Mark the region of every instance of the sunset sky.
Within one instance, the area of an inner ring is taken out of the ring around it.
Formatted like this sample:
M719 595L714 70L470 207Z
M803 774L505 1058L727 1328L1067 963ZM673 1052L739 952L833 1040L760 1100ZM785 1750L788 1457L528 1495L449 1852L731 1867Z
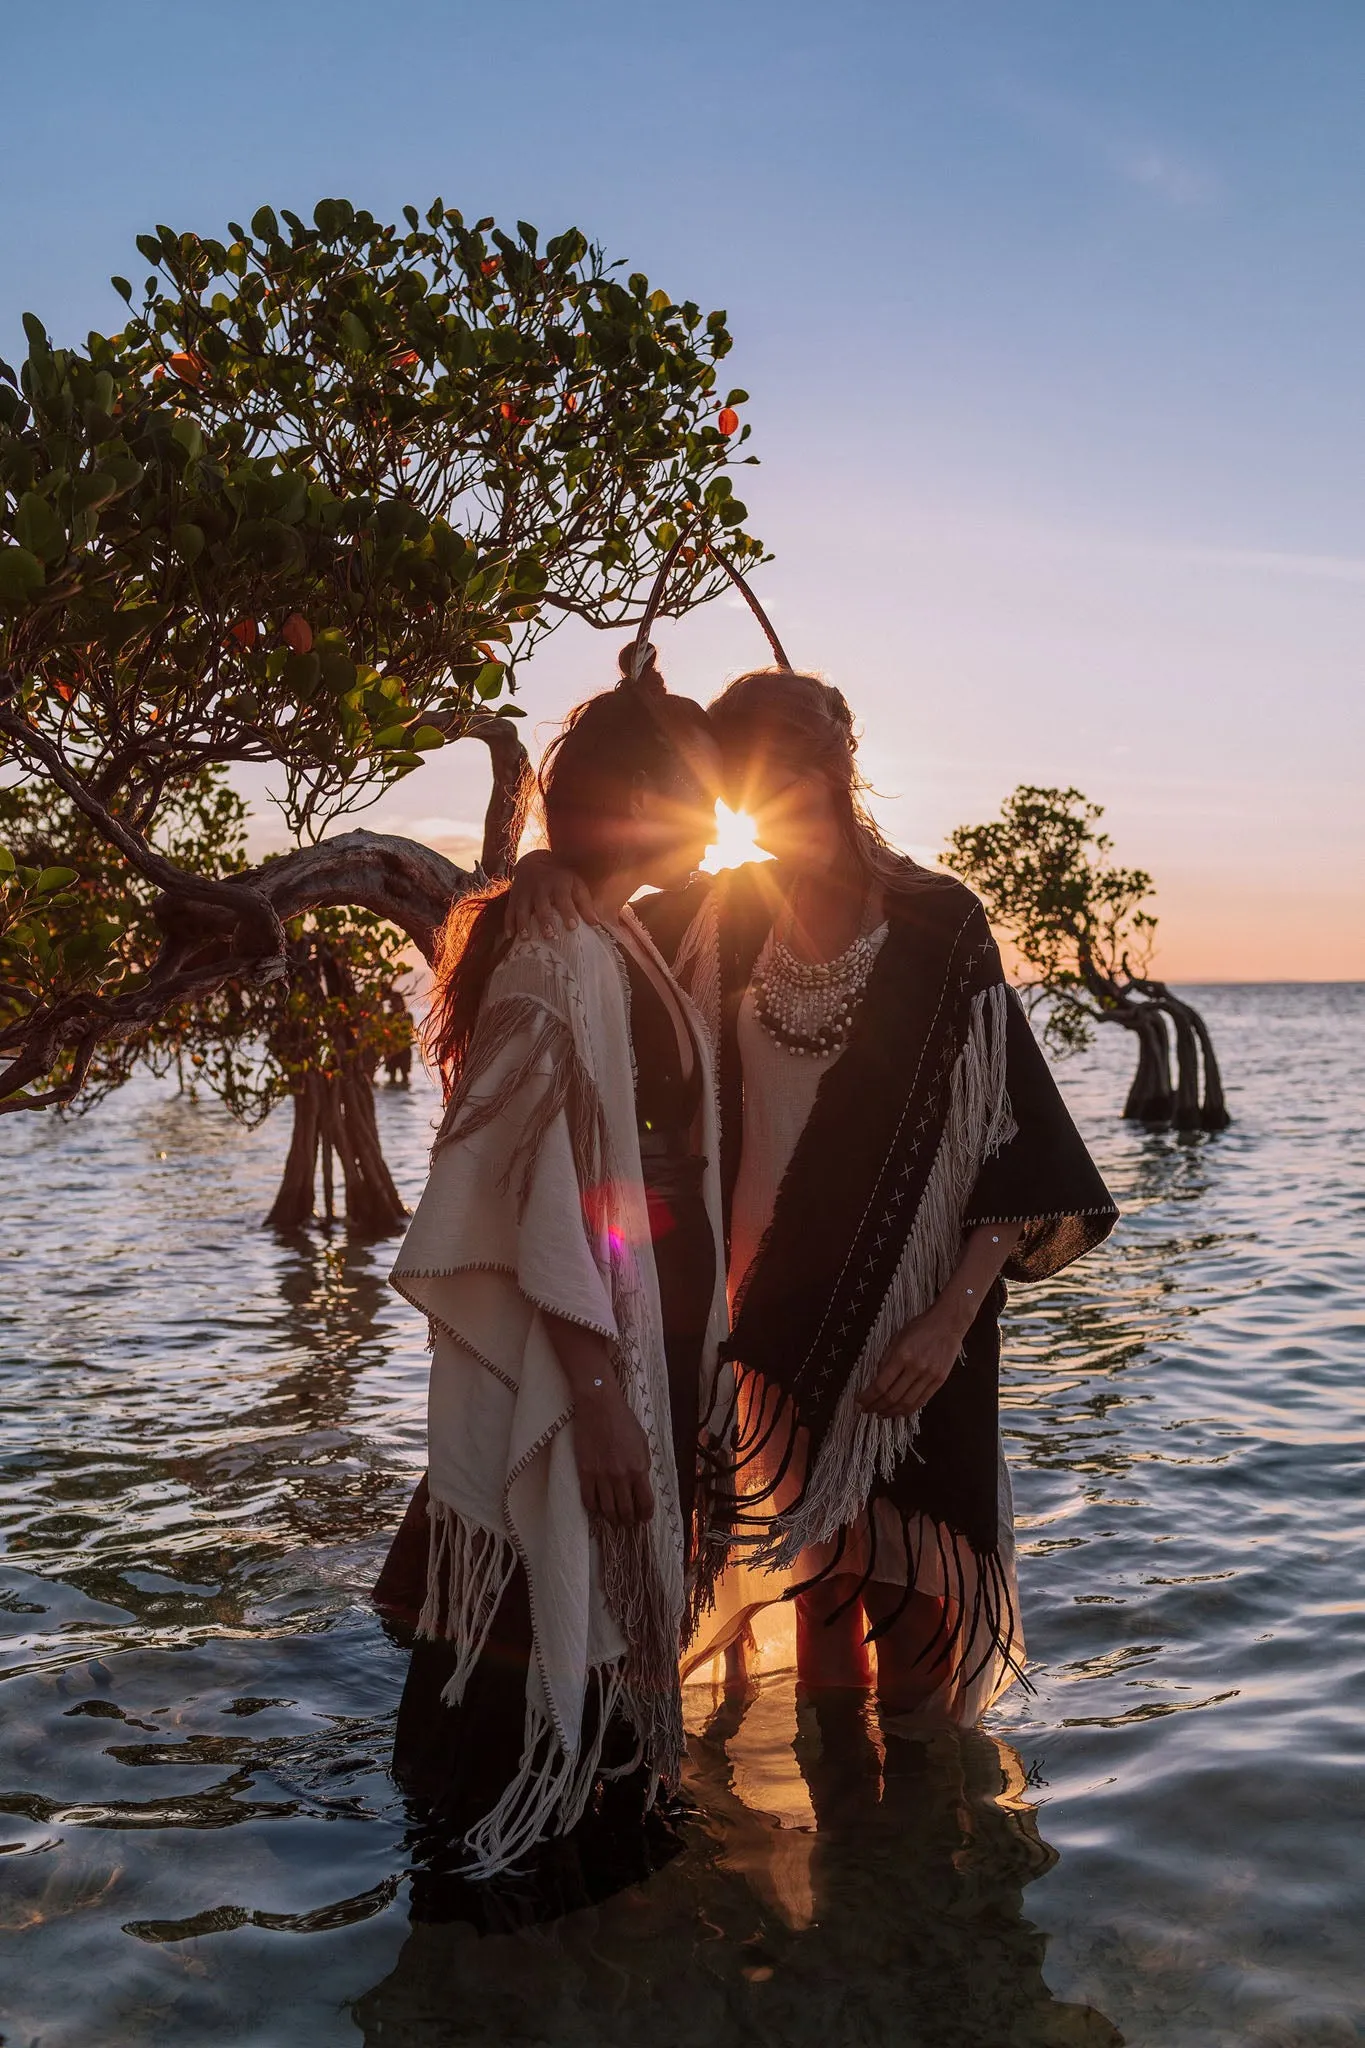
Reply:
M387 212L432 198L552 232L573 222L674 294L728 309L759 469L744 473L750 524L776 552L759 585L793 658L840 681L858 712L884 821L905 845L932 854L952 825L988 817L1018 781L1074 784L1105 805L1118 856L1157 875L1161 970L1176 980L1365 977L1362 683L1365 679L1365 10L1358 0L1148 0L1124 7L1040 0L731 0L700 3L413 0L399 9L341 0L237 0L223 8L75 3L7 14L0 234L0 354L20 352L20 310L37 310L58 340L119 324L110 271L140 275L132 236L159 221L212 233L266 201L305 212L329 193ZM432 762L364 821L459 843L481 811L485 757L472 745ZM705 695L764 648L736 599L658 633L672 685ZM532 730L613 676L615 644L566 629L522 673Z

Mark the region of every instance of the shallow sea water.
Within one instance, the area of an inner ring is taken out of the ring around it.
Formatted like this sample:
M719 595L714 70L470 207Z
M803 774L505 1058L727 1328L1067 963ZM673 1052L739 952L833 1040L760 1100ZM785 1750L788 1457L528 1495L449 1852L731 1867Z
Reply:
M364 1598L423 1455L424 1330L384 1282L393 1245L349 1246L340 1233L283 1241L260 1229L287 1137L283 1118L248 1137L218 1110L142 1080L80 1122L9 1118L0 1127L0 2016L6 2048L391 2048L636 2044L659 2048L1109 2048L1325 2048L1365 2040L1365 1496L1365 987L1221 987L1198 992L1225 1061L1236 1124L1216 1140L1142 1132L1117 1120L1130 1049L1119 1033L1063 1070L1063 1083L1126 1213L1111 1243L1052 1284L1014 1293L1004 1417L1019 1509L1023 1598L1036 1694L1010 1693L981 1730L906 1744L857 1719L836 1736L817 1726L780 1673L742 1702L693 1686L688 1850L647 1884L528 1934L491 1936L408 1920L409 1820L385 1770L405 1661ZM409 1200L419 1191L433 1099L381 1090L383 1142Z

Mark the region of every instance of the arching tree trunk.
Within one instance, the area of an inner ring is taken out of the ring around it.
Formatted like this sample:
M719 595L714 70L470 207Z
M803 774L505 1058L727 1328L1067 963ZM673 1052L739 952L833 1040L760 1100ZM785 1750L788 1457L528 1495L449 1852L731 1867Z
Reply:
M1083 982L1095 1005L1089 1014L1098 1021L1116 1024L1138 1036L1138 1061L1122 1112L1124 1119L1155 1124L1170 1123L1176 1102L1171 1077L1169 1038L1163 1017L1155 1005L1136 996L1131 982L1118 979L1100 970L1088 950L1081 948L1079 963Z
M340 1163L348 1228L363 1235L389 1235L403 1228L408 1216L383 1156L376 1123L373 1073L361 1058L343 1056L335 1073L310 1068L292 1099L294 1124L282 1182L266 1224L281 1229L301 1229L315 1214L317 1173L321 1164L324 1216L334 1219L333 1161ZM482 879L505 876L514 860L524 818L529 777L527 757L513 722L479 711L464 724L464 733L488 745L494 780L486 812L480 875L446 868L454 886L446 905ZM320 1001L355 991L344 963L304 942L307 960L291 951L296 971L311 975ZM411 1062L411 1049L386 1061L390 1078L407 1082Z
M335 1151L331 1128L331 1108L325 1083L321 1076L316 1076L321 1088L322 1103L320 1133L321 1149L321 1171L324 1218L328 1224L335 1220L335 1199L334 1176Z
M1177 1081L1174 1120L1175 1128L1182 1130L1192 1130L1200 1128L1200 1095L1198 1043L1185 1005L1173 1000L1163 1000L1160 1006L1171 1018L1175 1034L1177 1058Z
M1168 1123L1172 1118L1175 1100L1171 1077L1169 1040L1162 1015L1152 1007L1141 1005L1127 1010L1115 1019L1137 1034L1139 1047L1137 1068L1123 1110L1124 1119L1153 1123Z
M487 879L505 879L516 859L532 784L528 758L513 721L486 711L477 711L464 723L463 736L481 740L488 747L494 776L485 815L480 864Z
M1191 1008L1190 1015L1192 1024L1200 1045L1203 1064L1203 1099L1201 1111L1201 1125L1205 1130L1214 1131L1225 1129L1232 1123L1226 1104L1220 1070L1210 1034L1201 1014Z
M1215 1131L1227 1128L1231 1121L1224 1094L1220 1069L1208 1027L1197 1009L1172 993L1164 983L1144 980L1132 984L1154 1005L1170 1015L1175 1029L1180 1063L1180 1079L1175 1119L1178 1128ZM1200 1084L1200 1067L1202 1071L1202 1099Z
M340 1165L347 1227L362 1235L386 1235L402 1229L408 1214L383 1158L376 1123L373 1081L362 1062L354 1059L330 1076L313 1069L292 1098L294 1124L283 1179L266 1224L279 1229L299 1229L316 1214L318 1169L321 1165L322 1210L327 1222L335 1218L334 1161Z
M267 1226L285 1230L299 1230L314 1214L314 1192L321 1132L319 1096L322 1077L309 1073L302 1088L291 1096L293 1122L290 1143L280 1187L266 1221Z
M410 1083L413 1049L410 1017L406 1000L396 988L390 990L385 999L385 1008L398 1019L407 1021L408 1036L402 1046L385 1053L384 1062L389 1084L407 1087Z
M366 1235L390 1234L404 1227L408 1214L383 1158L377 1127L372 1075L358 1062L351 1062L329 1080L339 1141L337 1145L345 1182L347 1226Z

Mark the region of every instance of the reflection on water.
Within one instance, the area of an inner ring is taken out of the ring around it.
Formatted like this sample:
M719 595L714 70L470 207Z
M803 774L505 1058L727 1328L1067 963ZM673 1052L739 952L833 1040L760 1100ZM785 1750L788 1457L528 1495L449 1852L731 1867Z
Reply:
M217 1112L141 1082L82 1123L5 1121L0 1304L0 2034L48 2048L480 2043L937 2044L1128 2043L1130 2048L1321 2048L1359 2040L1364 1628L1361 1486L1365 990L1206 990L1238 1122L1217 1141L1133 1132L1114 1122L1128 1046L1107 1044L1063 1077L1126 1210L1123 1226L1095 1260L1013 1300L1006 1408L1035 1695L1010 1694L985 1730L909 1740L852 1710L799 1699L789 1674L733 1699L694 1685L684 1855L603 1905L515 1937L409 1920L412 1824L385 1771L405 1661L362 1597L423 1454L424 1331L383 1282L391 1249L262 1233L285 1132L239 1133ZM385 1091L385 1146L410 1199L419 1188L431 1099Z
M355 2009L365 2042L555 2044L627 2048L649 2038L688 2048L724 2043L1019 2044L1019 2048L1108 2048L1122 2037L1098 2012L1058 2002L1043 1981L1043 1938L1023 1913L1023 1887L1050 1867L1055 1855L1040 1839L1017 1753L995 1736L946 1728L921 1741L879 1736L860 1702L799 1703L790 1676L765 1681L735 1700L693 1687L686 1852L644 1885L527 1937L478 1939L462 1926L415 1925L391 1972Z

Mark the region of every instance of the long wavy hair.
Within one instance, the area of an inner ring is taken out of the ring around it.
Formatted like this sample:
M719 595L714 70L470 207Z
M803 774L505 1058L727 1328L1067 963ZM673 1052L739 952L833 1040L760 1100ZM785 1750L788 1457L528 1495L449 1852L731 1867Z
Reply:
M733 796L742 797L746 767L757 758L778 764L794 775L819 775L830 788L843 837L855 859L870 878L893 882L915 865L889 842L865 803L869 785L857 762L857 738L851 711L841 691L817 675L772 667L748 671L731 681L709 707L713 730L723 755L727 787Z
M621 653L622 682L574 707L543 756L537 779L539 808L549 849L592 886L622 864L632 796L646 782L665 792L705 797L695 758L698 743L715 739L708 713L693 700L668 694L651 652L648 665L638 677L629 675L633 643ZM425 1057L440 1071L447 1095L457 1086L489 977L504 948L505 881L463 896L453 906L436 938L433 999L420 1034Z

